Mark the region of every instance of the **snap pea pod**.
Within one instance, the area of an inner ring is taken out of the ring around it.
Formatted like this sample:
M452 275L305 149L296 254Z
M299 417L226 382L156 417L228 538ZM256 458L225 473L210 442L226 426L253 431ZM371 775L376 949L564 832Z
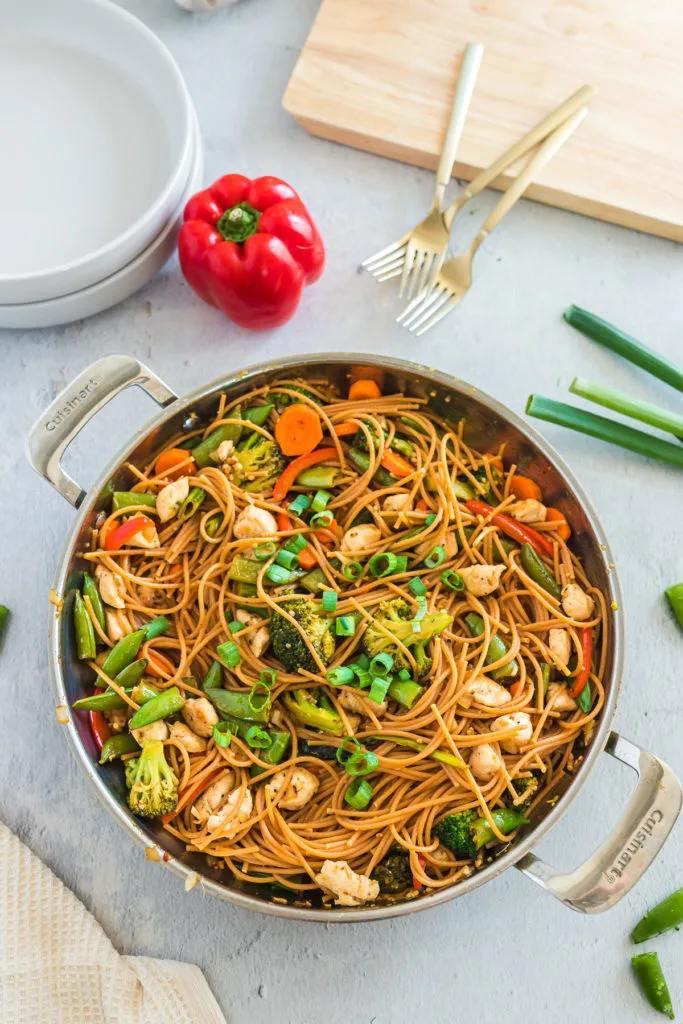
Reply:
M228 570L227 574L229 579L244 583L255 584L263 567L262 563L254 559L249 559L238 555L233 560Z
M3 633L10 615L9 609L5 605L0 605L0 638Z
M99 763L104 764L112 760L119 758L124 754L135 753L139 751L140 747L134 737L129 733L120 733L112 736L103 744L100 756Z
M98 588L94 580L88 573L83 573L82 593L84 598L88 596L95 616L102 630L105 631L105 615L104 608Z
M329 488L335 485L341 474L339 468L334 466L314 466L304 470L296 477L295 484L298 486L314 488Z
M113 493L112 504L112 510L117 511L126 508L136 506L143 506L151 508L155 508L157 499L155 494L140 492L127 492L117 491Z
M680 627L683 629L683 582L672 586L665 590L665 595Z
M125 707L126 703L116 690L108 689L103 692L78 700L72 705L75 710L88 711L107 711L120 709ZM133 692L143 675L148 663L147 659L140 659L133 662L125 668L116 676L114 681L129 695L140 704Z
M683 922L683 888L680 888L649 910L632 931L631 938L636 944L650 939L672 929L679 929Z
M145 629L139 629L122 638L112 649L109 653L102 666L103 672L111 678L115 678L120 672L134 661L146 636Z
M373 738L379 741L388 741L400 746L402 746L418 752L425 750L427 745L405 737L400 737L388 734L375 734ZM428 755L431 759L459 768L465 767L465 761L451 753L438 749L433 751Z
M204 691L222 688L223 678L223 668L219 661L214 661L208 671L202 683L202 688Z
M249 694L243 692L231 691L223 689L206 689L206 694L221 715L243 721L260 724L268 721L269 715L269 707L255 710L249 706Z
M203 468L212 464L212 455L223 441L231 440L235 445L239 442L243 428L239 423L222 424L213 431L202 441L192 449L192 455L198 467ZM231 418L240 418L239 408L231 412Z
M141 706L130 719L129 726L131 730L145 727L156 721L162 720L179 711L184 707L185 701L177 687L173 686L159 694Z
M301 724L334 735L342 735L344 731L343 722L337 713L331 708L319 706L312 702L306 691L296 690L291 694L285 693L282 699L291 715Z
M642 954L638 954L631 957L631 962L642 993L653 1008L671 1019L675 1019L670 995L657 952L648 952Z
M243 411L241 418L257 426L263 426L274 408L274 404L266 404L268 405L257 406L249 408Z
M257 594L257 585L246 582L238 581L236 584L236 592L239 597L255 597Z
M365 473L370 467L371 462L368 454L352 447L348 450L348 454L351 460L358 469ZM376 469L372 479L381 487L390 486L396 483L396 478L389 473L384 467L381 466Z
M553 576L534 549L530 543L523 543L521 547L521 558L522 564L529 577L559 602L561 596L561 589Z
M289 732L273 730L267 732L271 740L270 746L267 749L259 751L258 757L268 765L276 765L282 762L289 749L291 741L291 736ZM252 765L250 772L251 777L255 777L267 770L259 765Z
M189 492L187 496L182 503L177 514L178 521L184 521L192 517L204 501L206 497L206 493L201 487L193 487Z
M93 660L96 656L96 648L94 628L86 607L80 592L76 591L74 596L73 617L77 651L77 655L80 660Z
M551 666L546 663L542 663L541 666L542 689L544 698L547 693L549 687L551 671ZM537 693L537 684L535 687L534 699L536 699Z
M488 665L500 660L508 653L508 647L498 635L494 634L490 640L484 662ZM491 674L495 680L517 676L520 669L516 658L512 660L494 670ZM485 630L483 618L475 613L470 613L465 616L465 621L473 637L482 636Z
M153 640L167 631L170 625L169 619L164 616L158 616L148 622L143 628L145 635L145 640Z
M132 699L140 705L144 704L159 695L160 691L154 686L142 679L133 689L131 693Z

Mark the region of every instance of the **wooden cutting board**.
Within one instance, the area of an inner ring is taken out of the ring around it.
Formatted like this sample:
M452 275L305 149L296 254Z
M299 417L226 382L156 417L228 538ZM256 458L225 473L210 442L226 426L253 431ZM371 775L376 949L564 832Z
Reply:
M540 201L683 242L683 4L678 0L658 0L645 4L620 0L324 0L284 96L284 106L303 126L316 135L420 166L436 168L464 46L469 40L485 44L484 58L453 175L469 179L585 81L598 90L588 117L527 193Z

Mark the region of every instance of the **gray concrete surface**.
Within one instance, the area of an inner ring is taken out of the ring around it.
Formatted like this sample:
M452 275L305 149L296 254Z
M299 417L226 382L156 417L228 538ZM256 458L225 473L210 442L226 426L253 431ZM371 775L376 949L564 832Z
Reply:
M521 412L530 390L561 398L574 374L605 381L676 409L677 396L568 329L559 314L572 301L601 313L680 362L680 250L666 242L523 201L479 253L476 285L460 310L420 343L394 324L397 295L356 272L359 261L413 224L431 196L430 174L310 138L280 107L280 98L316 10L316 0L250 0L210 17L187 15L170 0L125 0L169 45L187 77L207 145L207 182L225 171L278 174L296 185L315 214L328 248L328 268L291 323L277 332L253 335L239 331L192 295L173 262L144 291L99 317L54 330L0 333L0 385L4 445L0 449L0 599L12 608L13 618L0 660L4 715L0 760L0 815L84 901L122 952L193 960L204 970L231 1024L407 1024L505 1020L513 1024L544 1021L639 1022L653 1019L630 978L628 931L647 906L683 883L681 831L675 831L657 863L633 893L604 917L583 918L565 909L513 870L464 900L402 920L363 926L296 925L240 911L183 888L173 876L144 859L94 798L56 724L47 666L45 631L47 593L73 511L29 470L22 453L26 430L54 393L89 363L108 352L128 352L143 359L180 392L247 363L287 353L327 350L382 352L421 359L471 381ZM679 681L683 638L666 612L661 590L683 576L680 531L681 479L676 472L549 426L544 432L566 458L594 500L614 547L625 593L628 634L624 690L616 721L619 730L680 768L683 697ZM615 823L633 784L628 771L604 758L574 808L541 847L544 857L566 870L580 862ZM84 483L155 410L137 393L119 398L80 439L67 462ZM683 1003L680 936L672 934L658 944L676 1003ZM495 197L485 196L462 228L474 227Z

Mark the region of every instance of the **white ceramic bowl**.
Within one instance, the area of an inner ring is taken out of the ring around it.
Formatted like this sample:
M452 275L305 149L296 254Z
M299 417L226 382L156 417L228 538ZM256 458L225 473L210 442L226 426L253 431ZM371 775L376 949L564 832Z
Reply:
M56 326L96 314L122 301L141 288L161 269L174 253L185 205L192 194L202 188L203 164L203 150L201 138L195 118L192 152L192 167L176 208L164 228L145 250L124 267L105 279L79 291L39 302L20 304L0 304L0 328L30 329Z
M167 49L149 29L122 8L105 0L0 0L0 124L3 130L0 169L0 304L33 303L72 293L104 280L138 257L168 224L186 187L194 156L192 105L181 74Z

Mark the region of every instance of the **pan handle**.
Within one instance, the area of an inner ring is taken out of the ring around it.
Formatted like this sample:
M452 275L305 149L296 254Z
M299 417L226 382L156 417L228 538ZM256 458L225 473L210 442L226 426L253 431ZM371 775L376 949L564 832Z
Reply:
M599 913L609 909L631 890L654 860L674 825L680 810L683 796L680 782L671 769L658 758L612 731L605 751L636 771L639 782L622 818L607 840L581 865L571 873L559 874L548 864L533 854L526 854L515 866L571 909L584 913Z
M49 481L66 500L78 508L87 494L61 467L62 454L80 431L104 405L123 390L134 385L140 387L163 408L170 404L179 397L161 381L150 369L133 357L122 355L111 355L96 361L61 392L33 426L27 438L26 453L31 466Z

